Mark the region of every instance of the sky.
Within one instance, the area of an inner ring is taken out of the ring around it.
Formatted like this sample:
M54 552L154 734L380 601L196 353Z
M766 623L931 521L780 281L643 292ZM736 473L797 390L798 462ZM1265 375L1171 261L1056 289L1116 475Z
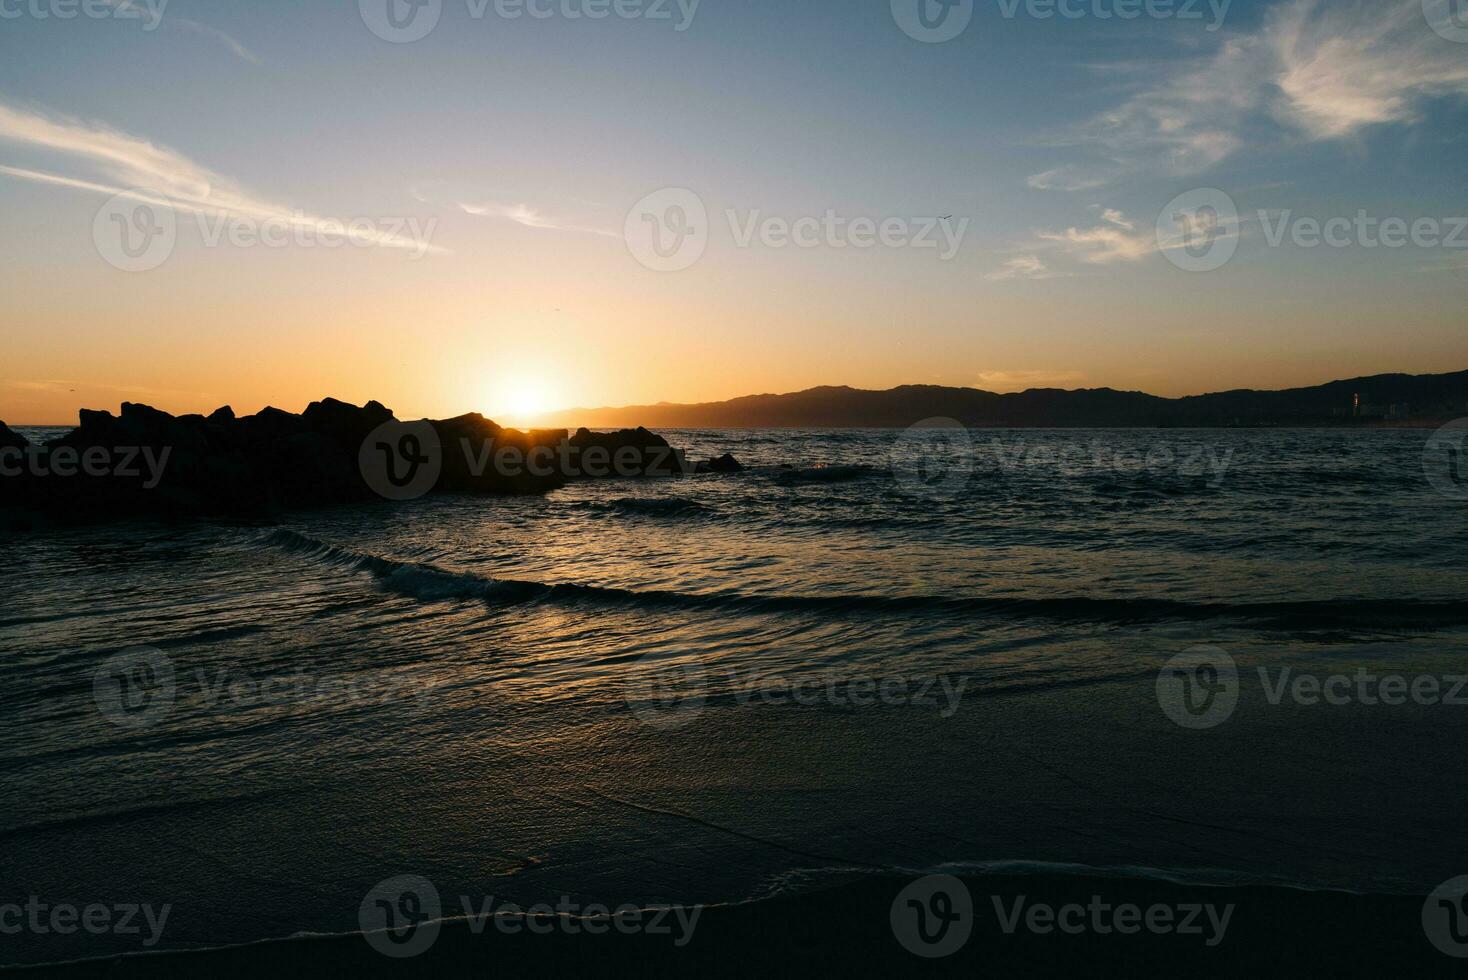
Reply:
M512 422L568 407L702 401L817 386L1113 387L1171 396L1242 387L1279 388L1389 371L1424 373L1468 369L1468 4L1461 0L452 0L256 0L0 0L0 419L19 425L72 423L78 410L142 401L173 412L302 408L314 398L379 399L405 418L479 411Z

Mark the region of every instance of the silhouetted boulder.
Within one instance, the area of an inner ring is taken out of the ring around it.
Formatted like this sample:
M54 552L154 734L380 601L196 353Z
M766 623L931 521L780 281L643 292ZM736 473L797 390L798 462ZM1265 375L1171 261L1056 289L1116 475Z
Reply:
M29 444L27 439L6 426L4 422L0 422L0 449L10 448L25 449Z
M661 437L643 427L612 432L594 432L582 427L568 440L581 475L597 478L607 475L665 477L684 475L683 455L676 451Z
M720 474L741 472L745 468L731 455L727 453L719 457L698 464L696 472L703 474L715 473Z

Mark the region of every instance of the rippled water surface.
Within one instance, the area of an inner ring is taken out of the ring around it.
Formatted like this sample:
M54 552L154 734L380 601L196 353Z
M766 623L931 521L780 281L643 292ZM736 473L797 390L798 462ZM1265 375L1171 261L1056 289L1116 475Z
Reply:
M358 902L375 882L399 872L427 875L446 893L623 901L719 901L758 896L868 870L1027 861L1137 867L1370 891L1413 891L1468 869L1459 816L1468 785L1458 763L1468 707L1269 704L1256 671L1468 673L1468 504L1436 492L1423 474L1424 433L1405 431L972 432L968 446L880 431L666 432L697 459L730 451L749 467L742 474L578 484L540 498L449 497L293 515L271 524L70 529L10 539L0 577L0 659L5 703L0 779L7 890L172 903L166 948L355 929ZM1180 728L1158 707L1157 670L1172 657L1203 644L1237 661L1244 684L1235 716L1210 731ZM8 963L109 951L55 935L5 947ZM115 656L149 657L148 698L130 700L101 667Z

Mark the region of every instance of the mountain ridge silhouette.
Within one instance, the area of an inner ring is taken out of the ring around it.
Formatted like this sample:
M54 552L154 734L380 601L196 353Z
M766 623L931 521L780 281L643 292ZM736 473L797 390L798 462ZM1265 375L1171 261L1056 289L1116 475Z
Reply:
M884 390L859 389L843 385L825 385L785 394L755 394L714 402L569 409L547 414L544 424L557 426L683 428L898 428L937 418L953 419L973 427L1239 427L1298 425L1355 425L1429 423L1468 415L1468 371L1432 375L1382 374L1276 391L1241 389L1174 398L1108 388L1073 389L1037 388L1009 394L973 388L927 385L904 385Z

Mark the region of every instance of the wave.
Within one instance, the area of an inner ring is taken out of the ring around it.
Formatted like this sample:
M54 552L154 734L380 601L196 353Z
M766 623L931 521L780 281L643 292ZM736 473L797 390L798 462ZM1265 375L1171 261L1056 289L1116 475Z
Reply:
M870 466L862 465L825 465L821 466L781 470L775 477L777 483L784 485L813 482L826 483L849 482L868 478L884 472Z
M752 595L733 592L695 593L505 579L445 569L430 564L399 561L343 548L284 528L268 534L264 542L332 567L372 575L385 590L425 601L472 599L498 604L547 603L630 608L761 613L817 613L928 614L1118 625L1229 620L1267 629L1294 630L1354 628L1383 631L1421 631L1468 625L1468 602L1354 599L1247 603L1203 602L1163 599L1067 597L1014 598L918 595L888 596L864 594L799 595Z
M648 517L702 517L717 514L717 509L689 498L675 497L637 497L623 498L606 501L589 501L576 505L581 509L597 512Z

